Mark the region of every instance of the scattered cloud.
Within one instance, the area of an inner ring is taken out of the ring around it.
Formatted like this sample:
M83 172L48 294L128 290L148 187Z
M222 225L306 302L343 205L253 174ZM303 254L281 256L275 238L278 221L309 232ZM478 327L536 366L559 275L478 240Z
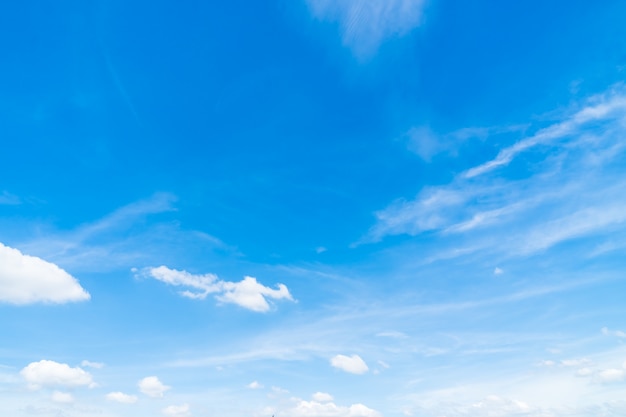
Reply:
M574 367L587 366L591 364L591 360L584 358L582 359L572 359L562 360L561 359L560 364L565 367Z
M619 330L609 330L606 326L601 329L602 334L608 336L612 336L616 337L620 339L626 339L626 332Z
M22 254L19 250L5 246L0 243L0 302L22 305L41 302L46 303L63 303L90 300L90 295L80 285L77 280L55 264L45 261L37 257Z
M420 24L425 0L344 0L340 1L326 0L307 0L311 13L318 19L338 22L341 31L343 44L351 49L356 56L363 58L372 55L384 41L393 37L400 37L408 33Z
M139 381L138 386L140 391L144 394L150 397L155 398L159 398L163 397L165 392L172 388L165 385L155 376L150 376L146 377Z
M332 402L324 402L299 400L296 405L296 406L284 413L285 416L302 417L379 417L380 413L362 404L354 404L350 406L339 406Z
M587 377L593 375L594 371L590 368L587 367L577 370L575 375L579 377Z
M42 360L38 362L32 362L19 372L29 385L30 389L39 389L43 387L74 387L87 386L91 387L95 386L92 377L89 373L78 367L73 368L66 364L48 360Z
M317 392L312 395L312 399L317 402L322 403L332 402L334 398L330 394L322 392Z
M106 395L106 399L110 401L126 404L133 404L137 402L138 401L138 397L134 395L130 395L120 392L111 392Z
M3 191L0 195L0 205L20 205L22 202L20 198L6 191Z
M624 380L625 372L623 369L607 369L598 371L596 375L598 382L607 384L610 383L620 382Z
M162 413L167 416L174 417L182 417L189 416L190 414L190 407L187 403L179 406L172 405L167 407L162 410Z
M222 303L231 303L256 312L268 312L271 307L268 300L279 300L284 299L294 301L287 287L283 284L278 284L276 290L261 284L253 277L246 276L241 282L231 282L219 280L217 276L213 274L197 275L182 271L169 268L165 266L155 268L145 268L140 272L133 270L141 276L149 277L173 286L179 286L189 288L179 293L185 297L195 299L204 299L210 294L215 294L215 298Z
M70 404L74 402L75 401L73 396L69 393L57 391L52 392L51 400L54 402L62 404Z
M333 367L337 368L349 373L358 374L362 374L366 373L369 369L367 365L359 355L346 356L340 354L333 357L330 362Z
M496 267L493 272L494 275L500 275L504 273L504 270L498 267Z
M257 381L253 381L253 382L247 385L248 388L253 389L262 389L264 386Z
M84 367L88 367L96 369L101 369L104 367L104 363L94 362L92 362L87 360L83 360L81 363L81 366Z

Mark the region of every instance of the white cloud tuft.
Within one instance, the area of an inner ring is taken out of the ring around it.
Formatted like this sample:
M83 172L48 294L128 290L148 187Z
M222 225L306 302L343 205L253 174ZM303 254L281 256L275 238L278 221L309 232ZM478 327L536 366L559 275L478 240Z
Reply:
M150 376L146 377L139 381L138 385L141 392L146 395L153 398L158 398L163 397L164 393L172 387L164 385L156 376Z
M598 372L596 376L599 382L604 383L612 383L624 381L625 371L621 369L607 369Z
M39 389L43 387L71 387L88 386L93 387L95 385L90 374L79 367L73 368L68 365L47 360L40 360L42 361L30 363L20 373L32 389Z
M38 302L61 303L89 300L90 296L80 285L77 280L55 264L50 263L39 258L22 254L19 250L8 247L0 243L0 302L5 302L13 304L30 304Z
M331 394L320 392L315 392L312 397L314 401L321 403L333 402L333 398Z
M84 367L88 367L98 369L100 369L104 367L104 364L102 363L96 362L92 362L87 360L83 360L81 363L81 366Z
M504 273L504 270L498 267L496 267L493 272L494 275L500 275Z
M137 402L138 400L137 396L133 395L129 395L121 392L111 392L106 395L107 400L125 404L133 404Z
M74 402L74 397L69 393L62 392L58 391L54 391L52 394L51 399L54 402L62 404L69 404Z
M369 408L362 404L354 404L348 407L344 406L339 406L332 402L305 401L300 400L295 407L290 410L287 415L297 417L378 417L381 415L376 411Z
M348 356L342 355L340 354L333 357L330 362L332 366L347 372L355 374L362 374L366 373L369 369L367 365L360 356L356 355Z
M257 381L254 381L246 386L249 388L252 389L260 389L264 387L264 386Z
M166 416L177 417L181 417L188 416L190 415L189 410L190 408L188 404L182 404L184 405L176 406L172 405L167 407L162 410L162 413L166 415Z
M403 36L419 25L425 0L307 0L311 12L316 18L338 22L341 28L343 44L351 49L357 57L365 57L375 52L382 42L389 38Z
M253 277L246 276L241 282L231 282L219 280L215 274L196 275L185 271L171 269L165 266L154 268L145 268L139 275L156 279L169 285L185 287L190 289L179 292L182 296L194 299L204 299L210 294L216 294L216 298L219 302L236 304L247 309L257 312L267 312L271 309L268 299L278 300L283 299L294 301L287 287L282 284L278 284L277 289L272 289L261 284Z

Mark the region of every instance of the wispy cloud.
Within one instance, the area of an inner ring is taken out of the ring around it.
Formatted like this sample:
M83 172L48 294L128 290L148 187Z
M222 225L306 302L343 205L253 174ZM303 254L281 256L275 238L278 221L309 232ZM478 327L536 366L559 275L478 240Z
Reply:
M381 43L392 37L405 35L420 24L425 0L342 0L338 1L328 0L307 0L312 14L319 19L337 22L340 26L343 44L352 49L355 55L359 57L368 56L377 50Z
M2 193L0 193L0 205L18 205L22 203L21 199L19 197L12 194L7 191L2 191Z
M185 271L174 270L164 266L153 268L145 268L137 275L155 279L169 285L190 288L179 293L184 297L195 299L204 299L210 294L216 294L216 299L221 302L235 304L252 311L259 312L268 312L271 307L268 300L294 300L285 284L278 284L276 290L261 284L253 277L246 276L242 281L234 282L219 280L215 274L196 275Z
M430 231L453 240L455 235L478 235L474 245L479 244L481 240L491 242L490 249L513 254L524 255L546 250L562 242L624 228L626 220L626 186L623 179L626 174L622 161L626 144L623 140L623 133L626 128L626 89L618 85L607 92L590 98L580 106L565 114L562 119L505 148L493 159L460 173L447 185L424 187L413 200L399 199L375 214L377 222L358 243L377 242L390 235L416 235Z

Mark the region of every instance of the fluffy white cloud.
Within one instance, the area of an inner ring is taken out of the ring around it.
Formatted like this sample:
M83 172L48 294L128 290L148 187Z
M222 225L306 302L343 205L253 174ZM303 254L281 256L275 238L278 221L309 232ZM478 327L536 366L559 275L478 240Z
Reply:
M391 37L404 35L419 25L425 0L307 0L311 12L316 18L338 22L341 28L343 44L351 48L357 56L367 56L376 50L383 41Z
M190 408L188 404L182 404L184 405L176 406L172 405L167 407L162 410L162 413L168 416L175 417L181 417L188 416L190 415L189 410Z
M331 394L320 392L315 392L312 397L314 401L322 403L328 402L332 402L333 398Z
M257 381L254 381L246 386L251 389L260 389L264 386Z
M138 385L141 392L146 395L150 397L155 398L163 397L164 393L172 387L164 385L156 376L150 376L146 377L139 381Z
M50 399L54 402L62 404L69 404L74 402L74 397L69 393L62 392L58 391L54 391Z
M0 301L15 304L29 304L38 302L61 303L89 300L90 296L80 285L76 279L56 265L43 260L37 257L22 254L19 250L8 247L0 243Z
M133 395L129 395L121 392L111 392L106 395L107 400L121 403L126 404L132 404L137 402L138 400L137 396Z
M20 373L32 389L38 389L44 387L64 387L95 386L91 375L79 367L73 368L66 364L48 360L43 360L31 363L22 369Z
M330 362L332 366L347 372L355 374L362 374L366 373L369 369L367 365L359 355L346 356L340 354L333 357Z
M305 401L300 400L295 407L288 411L286 415L297 417L378 417L381 415L376 411L369 408L362 404L354 404L348 407L346 406L339 406L332 402Z
M604 383L611 383L620 382L624 380L625 375L625 371L621 369L607 369L597 372L596 376L599 382Z
M278 284L277 289L272 289L261 284L253 277L246 276L241 282L231 282L219 280L215 274L198 275L183 271L172 269L165 266L143 269L140 275L152 278L173 286L185 287L190 288L179 293L183 296L194 299L204 299L210 294L215 294L218 301L225 303L232 303L256 312L268 312L271 307L267 299L279 300L284 299L294 301L287 287L282 284Z

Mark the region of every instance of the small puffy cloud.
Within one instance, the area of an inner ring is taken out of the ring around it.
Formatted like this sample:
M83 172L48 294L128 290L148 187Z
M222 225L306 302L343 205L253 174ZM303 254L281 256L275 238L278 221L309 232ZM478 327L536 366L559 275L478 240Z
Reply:
M333 398L331 394L320 392L315 392L312 397L314 401L321 403L332 402Z
M139 381L138 385L141 392L146 395L153 398L158 398L163 397L164 393L172 387L164 385L156 376L149 376Z
M613 336L622 339L626 339L626 332L619 330L609 330L606 326L601 329L602 334L606 335L607 336Z
M593 374L593 370L590 368L586 367L578 370L577 370L575 375L579 377L587 377L592 375Z
M284 299L294 301L287 287L282 284L278 284L276 290L261 284L253 277L246 276L241 282L220 281L216 275L210 274L198 275L183 271L168 268L164 266L155 268L147 268L141 271L140 275L155 279L173 286L187 287L187 289L180 292L182 296L194 299L204 299L210 294L214 294L217 300L224 303L231 303L256 312L267 312L271 309L268 299L275 300Z
M598 382L605 383L612 383L624 381L625 371L621 369L606 369L598 372L596 375Z
M361 404L354 404L348 407L346 406L339 406L332 402L305 401L300 400L295 407L290 410L286 415L297 417L379 417L380 413Z
M104 367L104 364L102 363L96 362L92 362L87 360L83 360L80 365L83 367L88 367L98 369L100 369Z
M504 270L498 267L496 267L493 272L494 275L500 275L504 273Z
M363 57L370 55L377 49L382 42L389 38L403 36L419 25L425 0L345 0L341 1L329 0L307 0L311 12L316 18L338 22L340 26L343 44L350 48L356 56Z
M177 406L173 405L167 407L162 410L162 413L167 416L174 417L181 417L190 416L190 411L189 413L190 408L188 404L182 404L184 405Z
M73 368L66 364L56 362L47 360L31 363L22 369L20 373L32 389L39 389L43 387L64 387L95 386L92 377L89 373L78 367Z
M330 362L332 366L342 370L349 373L358 374L362 374L366 373L369 369L367 365L359 355L346 356L340 354L333 357Z
M50 399L54 402L62 404L69 404L74 402L74 397L69 393L57 391L54 391Z
M501 417L517 415L528 415L532 412L532 408L526 403L521 401L499 397L494 395L490 395L480 402L473 404L470 408L470 415L476 414L482 416L488 416Z
M540 366L549 367L551 367L555 365L555 362L551 360L544 360L539 363Z
M246 386L251 389L260 389L264 386L257 381L254 381Z
M106 399L110 401L126 404L133 404L137 402L138 400L137 396L133 395L129 395L121 392L111 392L106 395Z
M90 296L80 285L76 279L54 264L37 257L22 254L19 250L8 247L0 243L0 302L22 305L40 302L51 303L63 303L90 300Z

